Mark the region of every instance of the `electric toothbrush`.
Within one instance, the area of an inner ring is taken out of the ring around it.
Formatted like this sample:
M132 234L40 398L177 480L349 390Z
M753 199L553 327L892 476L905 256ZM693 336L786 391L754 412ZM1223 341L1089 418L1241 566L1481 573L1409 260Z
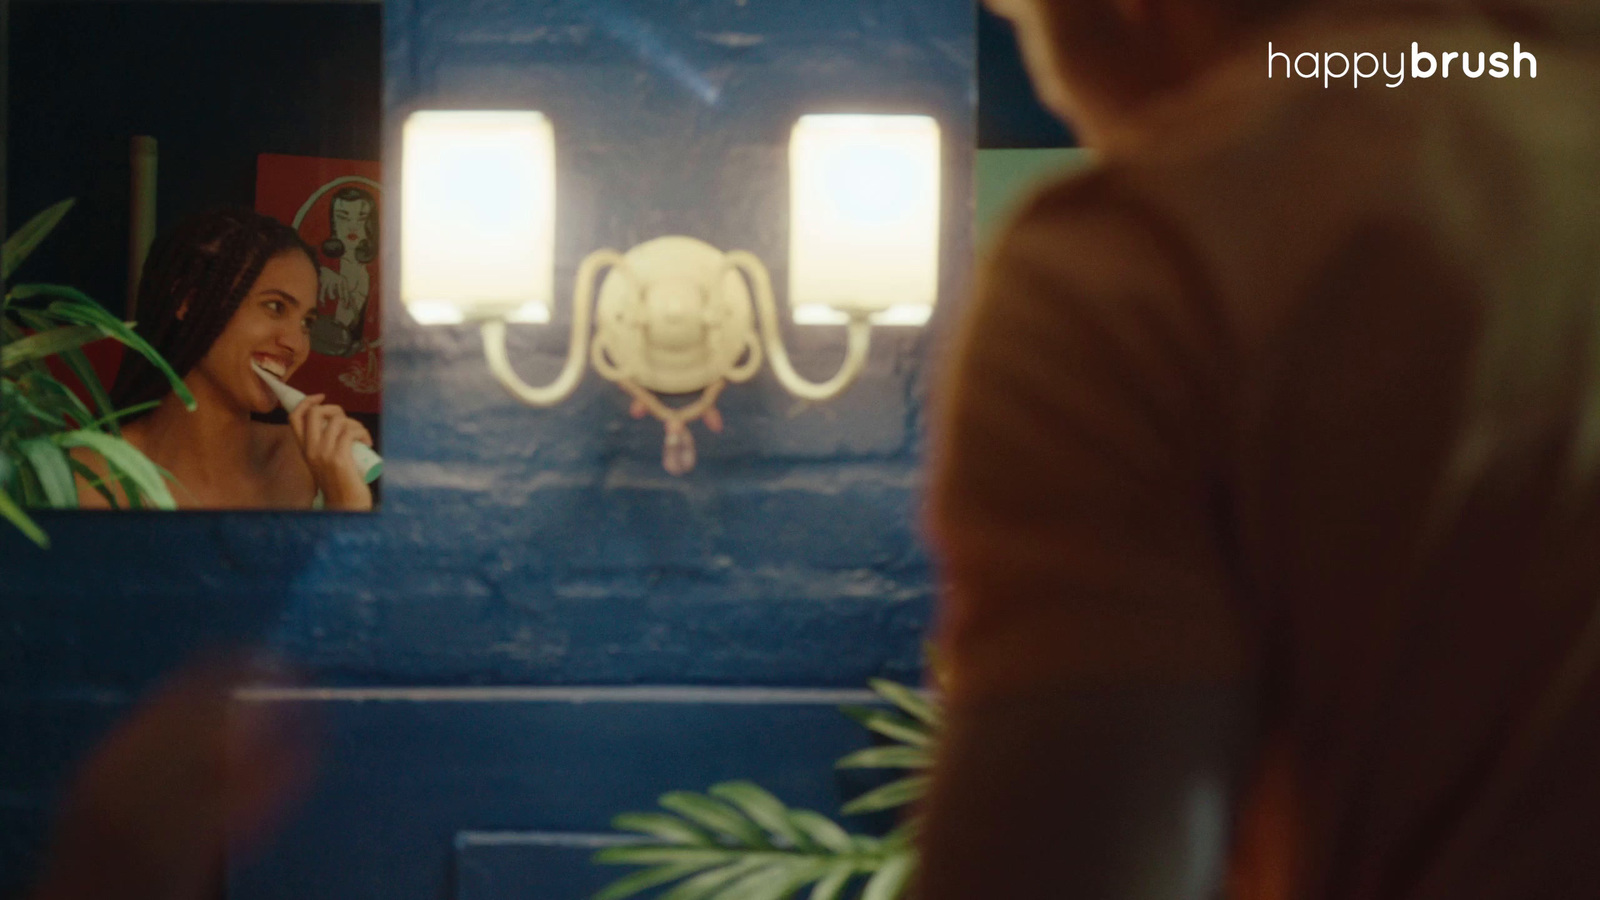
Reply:
M306 394L286 384L252 360L250 364L252 369L265 383L286 411L292 413L299 404L306 398ZM358 441L351 444L352 457L365 482L370 484L382 475L383 459L370 447Z

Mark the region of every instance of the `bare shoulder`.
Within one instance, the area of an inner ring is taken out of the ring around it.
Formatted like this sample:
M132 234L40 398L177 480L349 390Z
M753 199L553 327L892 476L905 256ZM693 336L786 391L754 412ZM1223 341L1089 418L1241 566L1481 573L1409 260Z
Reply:
M316 489L313 477L291 428L287 424L253 423L259 444L264 450L261 456L268 480L270 494L275 506L287 508L309 508Z

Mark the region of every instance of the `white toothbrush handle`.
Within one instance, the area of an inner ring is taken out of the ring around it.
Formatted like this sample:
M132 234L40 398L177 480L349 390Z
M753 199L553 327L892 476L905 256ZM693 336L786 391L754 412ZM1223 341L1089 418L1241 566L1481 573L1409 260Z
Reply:
M351 452L358 470L362 475L364 482L369 484L382 475L383 461L380 455L367 445L356 441L351 446Z
M358 441L351 444L351 453L356 465L357 471L361 473L364 482L369 484L382 475L383 459L370 447ZM299 394L299 398L294 400L293 407L285 403L286 409L291 412L304 400L306 395L284 385L285 392L292 391ZM284 401L289 397L282 397Z

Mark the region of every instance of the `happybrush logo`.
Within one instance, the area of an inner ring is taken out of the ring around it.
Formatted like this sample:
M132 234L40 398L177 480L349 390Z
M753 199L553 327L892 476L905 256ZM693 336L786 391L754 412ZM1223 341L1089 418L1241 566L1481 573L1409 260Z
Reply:
M1360 80L1376 78L1380 73L1391 80L1384 85L1394 89L1404 82L1408 72L1407 51L1399 51L1397 67L1391 72L1388 52L1380 54L1364 51L1350 55L1343 52L1302 52L1292 58L1287 52L1274 50L1273 44L1268 42L1268 79L1277 77L1276 61L1282 59L1284 78L1322 79L1326 89L1334 79L1352 78L1352 86L1358 89ZM1416 42L1412 42L1409 57L1409 74L1413 79L1450 78L1452 64L1459 60L1456 75L1476 80L1487 73L1490 78L1522 78L1523 64L1527 63L1527 77L1537 78L1537 61L1533 53L1522 50L1520 42L1514 43L1511 52L1476 53L1476 68L1472 67L1473 53L1454 51L1438 53L1422 50ZM1362 60L1370 62L1369 71L1362 72ZM1339 72L1331 70L1336 62L1342 66Z

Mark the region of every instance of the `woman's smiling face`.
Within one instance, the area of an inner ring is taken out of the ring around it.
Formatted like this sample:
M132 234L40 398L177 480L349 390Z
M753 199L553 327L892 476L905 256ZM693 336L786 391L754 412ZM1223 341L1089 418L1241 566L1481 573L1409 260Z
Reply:
M239 407L257 413L269 412L277 406L276 398L251 368L252 361L286 381L305 360L310 349L309 322L314 315L318 286L317 272L304 252L290 249L268 260L225 328L189 376L204 378Z

